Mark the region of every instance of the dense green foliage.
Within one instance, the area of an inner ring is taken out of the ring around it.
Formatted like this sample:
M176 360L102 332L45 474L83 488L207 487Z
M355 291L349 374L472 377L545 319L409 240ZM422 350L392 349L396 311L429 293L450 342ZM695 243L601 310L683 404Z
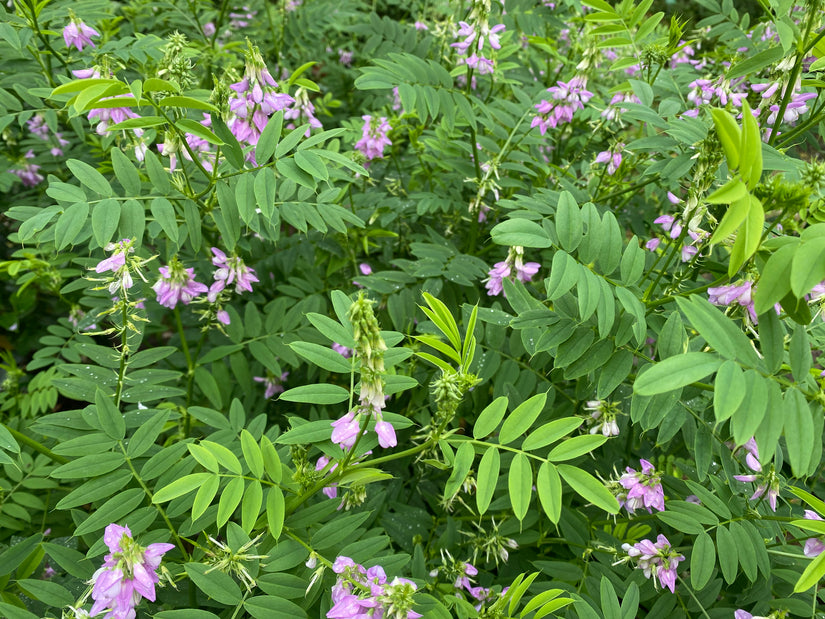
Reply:
M825 165L818 159L825 135L825 26L819 0L661 4L648 0L342 2L329 0L116 2L15 0L0 13L0 372L0 616L19 619L97 615L181 619L301 617L568 617L572 619L822 617L819 582L825 571L823 456L825 247Z

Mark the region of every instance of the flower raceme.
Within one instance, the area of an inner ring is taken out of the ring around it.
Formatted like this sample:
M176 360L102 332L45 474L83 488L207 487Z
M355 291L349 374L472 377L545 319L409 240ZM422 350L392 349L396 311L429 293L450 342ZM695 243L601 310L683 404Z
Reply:
M651 463L644 459L640 459L642 471L638 472L628 466L625 473L619 478L619 483L627 492L620 494L617 498L630 514L634 514L637 509L644 508L651 514L654 508L658 511L665 511L663 488L661 484L661 478Z
M541 135L545 134L548 127L552 128L572 122L575 111L583 109L585 104L593 97L593 93L586 90L587 78L577 75L568 82L559 81L556 85L548 89L552 101L544 100L534 106L538 113L531 122L531 127L539 127Z
M246 266L241 258L234 255L230 257L216 247L211 247L213 255L212 263L217 269L213 275L215 281L210 287L207 295L210 302L214 303L221 292L228 286L235 283L235 293L252 292L252 284L259 282L254 270Z
M326 614L327 619L366 619L370 617L392 619L417 619L423 615L412 610L413 602L413 595L417 588L413 581L396 577L389 583L384 569L379 565L367 569L356 563L350 557L338 556L333 564L332 569L339 576L331 591L333 606Z
M208 287L204 284L195 281L194 268L184 268L177 258L173 258L169 265L159 268L160 278L152 287L157 295L157 302L161 305L170 309L174 309L179 301L187 305L199 295L208 291Z
M488 291L488 296L497 296L503 292L503 279L508 279L513 280L512 274L515 270L515 275L521 282L525 283L529 282L542 266L538 263L534 262L523 262L524 252L523 247L517 246L512 246L505 261L496 263L492 269L488 272L488 277L485 281L485 287Z
M362 130L362 137L355 145L356 149L363 153L367 161L384 157L384 147L393 145L387 134L392 129L386 117L374 118L370 115L363 115L364 124Z
M165 553L175 547L170 543L155 543L143 548L133 540L130 528L112 523L107 526L104 533L104 540L110 551L104 558L104 564L92 577L92 596L94 603L89 613L92 617L109 610L103 619L134 619L136 615L135 608L142 597L154 602L156 598L155 585L159 580L156 571Z
M92 36L100 36L100 33L72 15L70 23L65 26L63 30L63 37L67 47L75 46L78 51L82 51L85 44L86 46L95 47L91 39Z
M623 547L629 558L637 560L637 569L642 569L646 578L656 578L663 589L667 588L674 594L677 574L677 567L680 562L685 560L684 556L679 554L673 550L667 538L663 535L659 534L655 543L650 540L643 540L633 545L623 543Z
M229 107L234 117L229 123L229 128L239 142L251 145L256 145L273 112L286 109L295 102L292 96L277 92L278 85L270 74L260 53L256 47L251 46L247 54L246 67L243 79L229 87L236 93L229 101Z
M352 449L362 432L362 426L365 419L375 419L375 431L382 448L396 447L397 440L393 426L382 418L382 411L385 406L384 383L382 376L384 369L383 354L387 347L380 333L380 329L372 308L372 301L366 299L361 292L358 298L349 308L349 317L354 329L355 343L355 352L360 362L361 383L359 399L359 405L349 411L342 417L331 423L333 428L331 440L345 450Z

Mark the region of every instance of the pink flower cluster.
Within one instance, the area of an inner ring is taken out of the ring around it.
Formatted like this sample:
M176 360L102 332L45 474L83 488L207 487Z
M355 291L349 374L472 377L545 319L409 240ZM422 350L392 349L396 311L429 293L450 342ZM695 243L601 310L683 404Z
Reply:
M170 543L156 543L144 548L138 545L132 538L128 527L111 524L105 528L104 540L110 551L104 558L104 564L92 577L93 586L92 597L95 601L89 613L92 617L108 610L104 619L134 619L136 615L135 608L143 597L153 602L156 598L155 585L159 580L156 571L165 553L175 547Z
M382 566L375 566L368 569L347 557L340 556L335 559L332 569L339 576L331 591L333 606L326 614L327 619L363 619L369 617L377 619L383 617L397 619L419 619L422 615L412 610L413 602L413 594L417 588L412 581L397 577L388 583L386 574Z
M51 131L46 121L45 117L41 114L36 114L26 122L27 126L32 134L44 141L49 141L51 135ZM62 148L70 144L68 140L64 139L62 133L55 131L54 136L57 141L58 145L51 148L50 152L53 156L58 157L64 156ZM30 153L34 156L31 150L26 156Z
M677 565L686 558L675 552L664 535L659 534L655 543L650 540L643 540L633 545L623 544L623 548L629 557L637 560L637 569L642 569L645 577L649 579L653 577L657 578L662 588L667 588L674 594L677 574Z
M107 251L113 252L111 256L101 261L96 265L95 270L98 273L113 272L114 278L108 288L110 294L114 294L121 289L128 289L132 287L134 282L127 264L127 256L135 251L131 239L124 239L116 243L109 243L104 249Z
M295 102L292 96L277 92L278 85L272 77L257 49L252 47L247 56L245 73L242 80L229 87L236 93L229 101L230 110L234 116L228 126L239 142L251 145L256 145L273 112L285 109Z
M752 298L752 281L745 281L740 284L736 285L731 284L717 287L708 288L709 302L718 306L729 306L735 303L745 308L749 315L753 324L758 324L758 318L755 311L754 302Z
M629 93L616 93L611 99L610 103L600 115L607 120L611 121L619 119L623 113L627 112L627 109L621 106L622 103L630 103L641 104L641 102L635 94Z
M671 215L663 215L655 218L654 223L660 225L672 240L678 239L683 231L683 223ZM696 244L704 239L704 234L688 229L687 233L691 241L682 245L681 250L681 258L682 262L688 262L697 254L699 250ZM646 242L645 247L651 251L655 251L661 243L661 239L654 237ZM668 197L672 203L676 204L681 201L668 191Z
M458 22L460 27L456 37L463 40L450 44L452 48L456 48L460 54L466 55L460 62L477 71L481 75L494 73L495 65L493 61L483 55L483 51L485 39L489 41L490 47L494 50L499 50L501 46L498 33L505 29L505 24L499 24L490 28L486 18L478 15L476 21L472 24L462 21ZM467 55L471 50L473 52Z
M253 381L265 384L265 399L268 399L279 393L285 392L283 385L289 374L289 372L283 372L280 377L269 375L266 377L261 377L257 376L253 377Z
M76 18L72 18L69 24L66 25L63 30L63 36L67 48L74 45L78 51L82 51L84 44L94 48L95 46L91 39L92 36L100 36L100 33Z
M333 483L328 486L324 487L322 491L328 498L337 498L337 483ZM315 470L320 471L324 469L329 464L330 460L327 456L321 454L316 463ZM336 461L332 466L329 471L331 474L337 467L338 465Z
M622 143L616 143L611 149L598 153L594 163L607 163L607 173L612 176L619 168L622 162L622 152L625 145Z
M378 158L383 158L384 154L384 147L393 145L387 134L392 129L386 117L382 117L374 119L371 115L365 115L361 117L364 121L361 139L355 144L355 148L364 154L367 161Z
M186 305L199 295L208 291L208 287L204 284L196 282L194 268L185 268L176 258L170 264L159 268L160 278L152 287L157 296L157 303L169 309L174 309L179 301Z
M515 270L515 277L524 283L531 281L532 277L537 274L541 266L538 262L523 262L523 249L519 247L515 247L511 249L506 260L495 264L493 268L488 272L488 277L484 281L486 282L485 287L488 292L488 296L497 296L503 292L503 280L508 278L512 280L512 274Z
M35 159L34 150L30 150L25 153L24 158L18 168L14 168L7 170L12 174L16 175L21 181L24 186L29 187L35 186L44 181L44 177L39 172L41 166L27 160Z
M342 417L331 423L333 430L331 437L332 442L338 444L342 449L348 450L353 447L361 431L364 414L370 413L375 421L375 431L378 437L379 445L384 448L394 447L398 444L394 427L388 422L383 419L381 411L385 407L386 397L375 382L367 382L362 379L360 398L360 403L358 407L349 411Z
M210 249L213 254L212 264L217 268L213 275L215 280L208 290L208 298L210 302L214 303L219 295L228 285L235 284L235 292L239 294L245 292L252 292L252 283L259 282L254 270L246 266L241 258L235 255L229 257L219 249L214 247Z
M637 509L644 508L651 514L654 508L658 511L665 511L664 494L660 476L649 461L641 458L640 462L642 470L638 472L628 466L625 473L619 478L619 483L626 491L617 497L620 504L625 507L630 514L634 514Z
M707 79L697 79L688 85L692 89L687 96L687 100L694 104L695 108L686 112L686 116L694 117L698 116L700 106L710 104L715 100L724 107L729 103L736 108L740 108L748 93L743 79L731 81L722 76L715 81Z
M586 90L587 78L582 76L575 76L568 82L559 81L556 86L547 89L551 96L551 101L543 100L534 106L538 113L531 122L531 127L539 127L541 135L545 134L548 128L555 128L559 125L571 122L576 111L584 108L584 104L592 98L593 93Z

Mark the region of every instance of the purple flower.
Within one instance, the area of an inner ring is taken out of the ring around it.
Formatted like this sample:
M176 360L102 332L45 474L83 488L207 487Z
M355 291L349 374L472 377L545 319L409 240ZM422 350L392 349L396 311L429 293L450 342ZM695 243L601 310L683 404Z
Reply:
M96 265L95 270L97 273L112 272L114 277L108 287L110 294L115 294L120 288L127 289L133 287L133 280L129 269L127 265L127 255L134 252L131 239L124 239L116 243L108 243L104 250L114 252L111 256L102 260Z
M36 114L26 122L27 127L32 134L42 140L48 140L50 133L50 131L44 116L40 114Z
M417 30L422 30L426 31L429 30L428 26L423 22L419 21L415 21L414 24L414 28Z
M825 551L825 544L822 537L814 537L806 540L804 547L804 554L806 557L813 558ZM821 521L824 519L812 510L804 510L804 518L810 520L816 520Z
M624 148L624 143L618 143L609 150L600 152L597 156L595 160L596 163L607 163L607 173L612 176L619 168L622 162L622 151Z
M204 284L195 281L194 268L184 268L177 258L173 258L172 262L167 266L160 267L159 271L161 276L152 288L157 293L157 302L161 305L170 309L174 309L179 301L187 305L197 296L208 291L208 287Z
M268 374L267 377L261 377L257 376L253 377L253 381L265 384L265 399L269 399L275 395L284 391L283 383L287 378L290 372L283 372L279 378Z
M556 85L548 89L553 102L545 100L534 106L538 113L531 123L531 127L538 126L542 135L544 135L548 127L555 128L559 125L571 122L576 111L584 108L584 104L592 98L593 93L586 89L586 77L576 76L568 82L558 81Z
M776 512L777 501L779 494L779 480L773 472L766 474L733 475L733 478L741 482L748 483L757 482L757 488L751 496L749 500L753 501L762 497L767 492L768 502L773 512Z
M674 594L678 564L686 558L682 555L676 553L665 536L660 534L655 544L650 540L643 540L634 545L626 544L622 546L629 557L637 560L637 569L642 569L645 577L649 579L653 577L657 578L662 588L667 588Z
M159 580L156 571L160 564L163 555L174 547L172 544L156 543L144 548L133 540L129 528L110 523L104 533L104 540L110 551L104 558L104 564L92 577L93 586L92 597L95 601L90 611L90 616L95 616L108 609L105 619L134 619L136 606L142 597L152 601L156 600L155 585Z
M503 279L509 277L511 270L510 266L506 261L496 263L492 269L488 272L488 276L485 287L488 291L488 296L497 296L503 292Z
M746 308L754 325L758 323L758 319L756 314L752 297L752 282L746 281L738 285L728 285L708 288L709 302L718 306L729 306L735 303Z
M285 109L296 101L290 95L277 92L278 85L269 72L258 49L250 46L247 56L245 72L242 80L229 87L236 93L229 101L229 108L233 115L229 123L229 128L238 140L254 146L258 141L272 114L277 111Z
M417 587L412 581L396 577L389 583L384 569L378 565L368 569L347 557L337 557L332 568L338 577L331 590L333 606L325 616L330 619L366 619L370 617L382 617L398 619L418 619L421 615L413 611L413 595Z
M381 117L374 120L371 115L365 115L361 117L364 121L361 139L355 144L355 148L363 153L367 161L378 158L383 158L384 154L384 148L393 144L387 136L391 127L386 117Z
M328 498L337 498L337 483L333 483L323 489L322 491ZM315 470L320 471L324 469L329 464L330 460L327 456L321 454L316 463ZM329 470L330 474L337 468L338 464L336 461Z
M76 18L72 18L69 24L64 27L63 32L64 41L67 47L75 46L78 51L82 51L84 45L95 47L90 37L95 36L100 36L100 33L95 30Z
M376 434L378 435L379 441L379 445L384 448L395 447L397 444L397 440L394 428L390 423L382 419L376 422L375 427Z
M353 353L352 349L340 344L334 341L331 346L332 350L341 354L345 358L350 358Z
M241 258L235 255L229 257L219 249L215 247L211 248L213 255L212 263L217 269L213 275L215 281L210 287L207 295L210 302L214 303L221 291L234 282L236 293L252 292L252 283L259 282L254 270L246 266Z
M346 450L351 449L355 442L360 431L359 419L354 411L350 411L342 417L331 423L333 430L331 440Z
M17 176L26 187L33 187L44 181L44 177L39 172L40 166L26 161L28 159L33 159L35 156L33 151L29 150L24 156L25 159L23 161L20 168L10 169L9 172Z
M354 57L354 53L350 51L343 50L342 48L338 50L340 64L347 67L351 66Z
M496 296L503 292L503 280L506 278L512 279L513 272L515 272L515 277L524 283L531 281L532 277L536 275L541 267L540 263L532 262L524 262L524 251L522 247L515 246L511 248L505 261L496 263L488 273L488 277L484 281L489 296Z
M230 325L230 317L227 311L223 310L219 310L216 314L216 318L221 324L226 325Z
M628 492L620 494L617 498L630 514L643 507L650 513L655 509L660 512L665 510L663 489L660 476L649 461L641 458L640 463L643 471L639 472L629 467L626 468L626 472L619 478L619 484Z

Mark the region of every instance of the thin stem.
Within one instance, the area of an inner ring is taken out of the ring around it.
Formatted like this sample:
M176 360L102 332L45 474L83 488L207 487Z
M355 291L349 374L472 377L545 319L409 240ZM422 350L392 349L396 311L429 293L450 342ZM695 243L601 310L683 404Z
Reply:
M184 545L183 541L178 534L175 528L172 524L164 509L158 504L153 503L153 494L136 470L131 460L128 455L122 440L117 442L134 477L146 494L149 501L157 510L165 522L183 555L185 561L189 561L190 557Z
M0 426L6 429L18 442L23 444L48 457L59 464L65 464L70 461L66 458L57 454L56 454L40 443L5 424L0 424Z
M686 589L693 600L699 607L702 614L706 619L710 619L710 617L705 609L699 601L695 594L685 581L677 573L677 578L682 585L684 589Z
M126 361L128 354L128 345L127 341L128 337L127 323L128 319L128 305L125 293L121 301L122 305L122 313L120 362L119 367L115 400L115 405L119 411L123 387L125 380L125 374L127 365Z

